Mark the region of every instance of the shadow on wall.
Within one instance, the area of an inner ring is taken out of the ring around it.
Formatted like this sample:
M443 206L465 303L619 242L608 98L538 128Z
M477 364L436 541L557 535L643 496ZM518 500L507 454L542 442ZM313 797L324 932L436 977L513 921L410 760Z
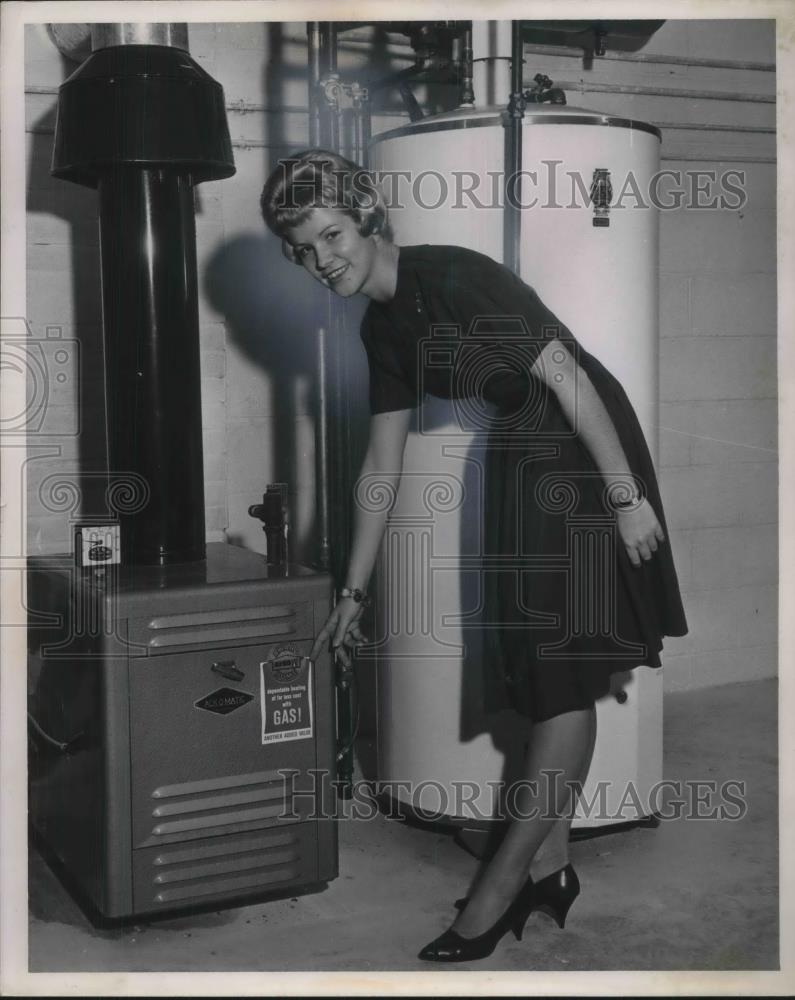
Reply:
M225 244L210 258L203 279L206 299L225 317L229 339L253 366L269 375L271 388L271 413L265 412L264 406L246 415L252 418L274 416L268 450L273 457L271 467L277 480L288 483L291 504L295 505L296 489L314 483L315 469L303 466L297 433L297 420L307 415L315 425L317 414L317 327L329 322L330 294L304 271L284 258L279 240L268 234L261 237L246 234ZM366 358L356 332L367 301L361 298L345 303L345 337L353 384L362 386L362 399L367 399L367 377ZM296 561L311 562L317 557L316 525L300 525L300 537L292 554ZM296 388L300 381L310 385L304 410Z
M315 333L317 325L328 312L328 294L319 284L284 258L279 240L267 235L261 237L245 235L226 243L210 259L204 276L205 292L211 305L225 316L229 331L236 345L254 364L279 377L276 389L280 392L298 376L314 374L316 367L316 350Z

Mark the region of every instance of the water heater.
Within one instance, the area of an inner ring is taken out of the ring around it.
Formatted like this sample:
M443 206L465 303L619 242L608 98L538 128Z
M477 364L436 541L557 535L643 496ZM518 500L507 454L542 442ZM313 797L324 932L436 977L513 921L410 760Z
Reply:
M387 530L379 564L378 729L379 777L407 807L468 824L493 816L499 782L511 778L507 766L526 737L528 722L512 712L484 715L472 680L480 669L478 554L482 495L482 435L463 432L451 401L427 398L422 433L412 430L407 441L400 491ZM537 106L525 114L522 125L522 175L513 192L521 204L521 276L588 350L621 381L636 411L655 464L657 460L658 354L658 213L649 203L650 183L659 166L660 131L648 124L567 106ZM467 106L376 135L371 144L370 166L384 186L397 244L459 244L503 260L505 126L500 108ZM590 775L574 826L588 828L646 818L651 787L662 778L662 670L641 667L615 676L612 693L597 704L599 735Z

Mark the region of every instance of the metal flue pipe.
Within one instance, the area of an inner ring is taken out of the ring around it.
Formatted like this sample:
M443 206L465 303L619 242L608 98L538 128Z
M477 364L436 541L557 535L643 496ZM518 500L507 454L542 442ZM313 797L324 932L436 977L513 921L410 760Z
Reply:
M53 176L98 189L99 205L109 473L123 484L131 479L140 496L118 509L123 564L158 565L199 561L205 557L205 538L197 274L193 187L204 180L229 177L235 172L222 88L188 55L186 25L92 25L92 54L60 87L52 169Z

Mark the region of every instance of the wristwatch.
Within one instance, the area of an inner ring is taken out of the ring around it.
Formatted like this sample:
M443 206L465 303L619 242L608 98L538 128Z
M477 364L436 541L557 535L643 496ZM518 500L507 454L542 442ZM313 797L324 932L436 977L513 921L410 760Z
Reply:
M344 587L339 592L339 596L344 598L347 597L351 598L356 602L361 604L365 607L368 607L371 603L371 598L366 595L365 592L358 588L351 589Z
M620 500L612 500L612 506L618 510L632 510L639 506L643 499L644 499L642 493L637 493L628 499Z

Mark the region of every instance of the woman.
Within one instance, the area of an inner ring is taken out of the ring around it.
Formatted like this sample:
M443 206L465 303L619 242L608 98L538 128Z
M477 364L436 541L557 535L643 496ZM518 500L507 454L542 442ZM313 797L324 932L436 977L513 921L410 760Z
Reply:
M370 176L357 165L324 150L309 150L282 162L266 183L260 203L266 224L282 238L285 255L342 298L362 294L371 299L360 328L370 369L370 437L359 479L374 476L397 494L409 421L423 391L450 399L478 394L496 408L498 433L490 437L484 525L487 553L514 560L498 577L497 585L485 585L487 620L510 627L486 629L487 708L509 705L531 721L522 788L513 822L448 930L420 951L420 958L445 963L487 957L509 929L519 938L531 910L547 910L562 927L580 884L568 858L568 834L578 794L587 777L596 735L595 700L608 692L611 674L643 664L658 668L663 635L684 635L687 629L653 466L634 411L617 380L592 357L519 278L484 255L458 247L397 247L390 239L385 205ZM387 513L357 507L346 584L311 653L314 658L328 638L345 664L350 662L349 649L365 641L359 626L366 588L381 544ZM609 541L608 558L589 597L601 599L610 628L572 627L568 605L570 589L589 585L580 562L560 567L561 554L569 552L573 508L578 514L593 515ZM434 322L462 330L454 366L426 363L420 344ZM547 556L559 560L553 573Z

